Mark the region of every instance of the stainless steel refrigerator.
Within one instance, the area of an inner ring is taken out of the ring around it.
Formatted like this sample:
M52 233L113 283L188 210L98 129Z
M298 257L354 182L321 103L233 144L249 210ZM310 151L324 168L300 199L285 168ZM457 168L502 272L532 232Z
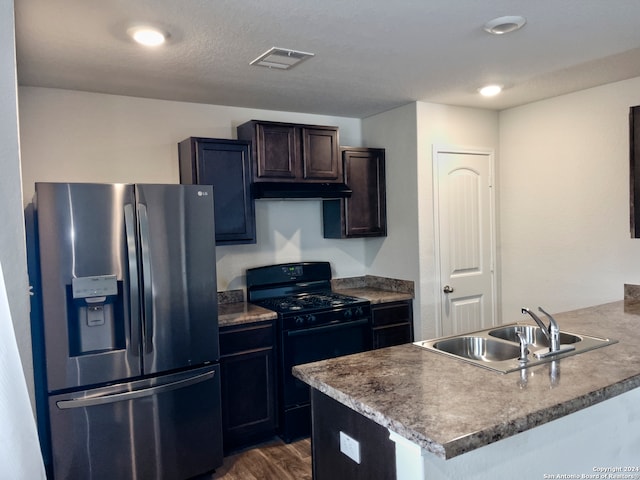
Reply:
M34 293L40 302L40 322L33 335L41 331L48 423L54 479L184 479L213 470L222 464L222 450L213 191L211 186L37 183L34 203L37 254L40 274Z

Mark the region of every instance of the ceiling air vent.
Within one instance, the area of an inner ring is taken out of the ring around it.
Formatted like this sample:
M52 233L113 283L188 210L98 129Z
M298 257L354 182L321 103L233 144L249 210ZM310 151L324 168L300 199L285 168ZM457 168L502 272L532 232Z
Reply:
M250 63L250 65L254 65L285 70L291 69L293 67L306 59L314 56L315 54L283 48L273 47L261 55Z

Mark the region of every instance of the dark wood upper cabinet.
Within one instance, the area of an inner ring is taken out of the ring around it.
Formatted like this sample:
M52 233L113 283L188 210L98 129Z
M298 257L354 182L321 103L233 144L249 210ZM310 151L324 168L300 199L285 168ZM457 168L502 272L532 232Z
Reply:
M338 127L305 125L251 120L237 127L237 135L239 139L252 142L255 165L253 182L298 182L302 181L319 182L342 182L342 167L339 155Z
M630 108L629 116L630 134L630 216L631 238L640 238L640 106L635 106Z
M250 186L251 180L251 161L250 142L234 140L192 137L178 143L179 157L180 182L184 184L203 184L214 185L214 207L216 238L216 245L243 244L256 243L254 200L251 196Z
M342 167L339 154L338 133L338 127L314 127L307 126L301 127L302 149L302 177L306 180L319 180L329 182L342 180Z
M253 140L254 148L254 156L256 160L256 166L255 179L271 178L280 180L293 179L300 176L300 167L298 158L300 146L299 130L295 127L282 124L255 123L253 133L249 127L248 132L242 127L242 132L247 134L245 140ZM241 127L237 130L239 135Z
M386 199L385 176L385 149L343 147L341 151L343 161L344 181L351 188L352 193L350 198L323 201L323 232L325 238L348 238L386 236Z

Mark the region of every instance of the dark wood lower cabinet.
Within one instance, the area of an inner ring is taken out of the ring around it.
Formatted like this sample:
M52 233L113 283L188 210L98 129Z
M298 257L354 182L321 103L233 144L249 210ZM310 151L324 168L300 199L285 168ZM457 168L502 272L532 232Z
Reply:
M277 422L275 400L275 362L274 347L275 335L273 322L267 322L233 327L221 327L220 333L223 435L223 442L225 454L234 450L257 443L276 434Z
M313 476L314 480L390 480L396 478L395 444L389 438L389 433L386 428L359 414L315 389L311 389L312 421L312 448ZM342 452L340 448L340 432L344 433L359 443L360 463L356 462Z
M387 347L412 342L413 340L413 317L412 300L402 301L372 305L372 345L374 349Z

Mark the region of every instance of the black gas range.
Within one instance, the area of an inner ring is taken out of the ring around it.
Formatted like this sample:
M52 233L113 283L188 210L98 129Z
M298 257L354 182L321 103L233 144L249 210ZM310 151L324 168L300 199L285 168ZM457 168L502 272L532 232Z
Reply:
M304 262L281 264L248 269L246 275L248 301L278 313L277 325L279 420L281 437L287 442L310 435L310 410L309 387L293 377L291 370L293 366L359 352L371 350L371 315L370 302L365 299L340 294L331 290L331 268L329 262Z

